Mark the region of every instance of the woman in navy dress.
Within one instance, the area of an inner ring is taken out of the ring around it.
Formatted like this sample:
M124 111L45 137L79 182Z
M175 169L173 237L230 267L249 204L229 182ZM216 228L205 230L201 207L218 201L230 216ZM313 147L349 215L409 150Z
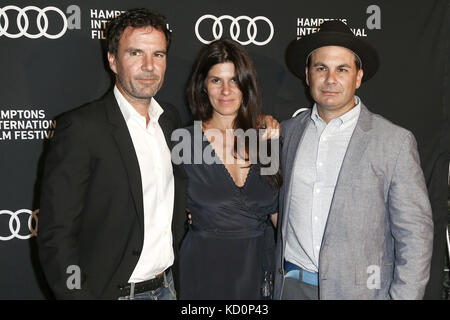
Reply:
M187 208L193 219L180 251L180 299L259 299L269 297L268 285L274 242L272 222L276 224L276 216L278 205L278 191L281 180L278 168L269 175L261 175L266 167L261 165L259 156L255 162L250 155L259 148L259 143L250 143L238 144L235 135L236 129L241 129L245 132L257 131L257 120L261 115L261 100L256 78L256 72L250 57L244 48L233 40L217 40L203 48L196 63L191 80L188 86L188 98L191 110L196 120L195 125L186 129L190 132L191 146L187 156L184 160L183 166L188 176L188 189ZM274 155L275 162L278 163L278 156ZM271 144L269 140L264 140L266 144Z

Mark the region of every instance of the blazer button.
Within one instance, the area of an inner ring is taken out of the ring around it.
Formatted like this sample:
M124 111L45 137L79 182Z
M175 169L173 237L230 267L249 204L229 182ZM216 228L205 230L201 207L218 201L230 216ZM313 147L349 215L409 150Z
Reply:
M142 251L137 250L133 250L132 253L134 256L140 256L141 252Z
M281 267L279 270L280 275L281 274L284 275L284 271Z

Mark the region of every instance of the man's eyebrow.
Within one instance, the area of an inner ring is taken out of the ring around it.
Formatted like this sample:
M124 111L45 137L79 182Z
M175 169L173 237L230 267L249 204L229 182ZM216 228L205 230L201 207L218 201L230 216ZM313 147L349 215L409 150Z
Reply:
M141 49L130 47L131 48L127 48L126 51L126 52L135 51L143 51Z
M326 67L328 66L324 63L319 61L315 63L311 66L315 67L320 66L326 66ZM351 65L350 65L346 63L339 65L336 67L340 68L344 67L347 68L351 68Z
M143 49L136 48L132 47L129 48L128 49L127 47L126 52L135 51L143 52ZM167 50L162 49L160 50L156 50L155 53L160 53L167 54Z

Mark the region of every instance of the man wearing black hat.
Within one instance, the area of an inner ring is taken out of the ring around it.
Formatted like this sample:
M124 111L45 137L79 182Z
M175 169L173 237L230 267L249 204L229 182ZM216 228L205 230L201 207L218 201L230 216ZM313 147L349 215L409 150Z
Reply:
M284 174L284 183L280 192L280 210L278 219L277 268L274 299L422 299L428 279L432 250L433 228L429 201L415 141L412 133L369 111L354 91L375 74L379 65L378 53L370 44L356 37L344 23L335 20L323 23L318 32L292 42L288 48L286 57L288 66L294 74L305 81L315 102L311 111L303 112L282 124L283 147L281 164Z

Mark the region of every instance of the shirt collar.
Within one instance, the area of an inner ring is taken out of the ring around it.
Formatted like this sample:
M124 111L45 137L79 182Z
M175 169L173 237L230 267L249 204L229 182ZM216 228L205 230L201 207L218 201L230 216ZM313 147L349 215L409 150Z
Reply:
M342 126L346 127L359 117L360 112L361 108L361 101L359 97L355 95L354 98L355 103L355 107L354 107L346 113L337 118L340 123L340 126ZM311 115L311 119L313 120L316 125L321 122L325 123L321 117L319 116L317 108L317 103L315 103L313 107Z
M114 94L117 102L124 118L127 123L131 118L143 119L144 117L138 113L136 109L128 102L116 86L114 86ZM157 101L152 97L148 110L148 114L150 118L150 123L158 122L159 118L164 111Z

